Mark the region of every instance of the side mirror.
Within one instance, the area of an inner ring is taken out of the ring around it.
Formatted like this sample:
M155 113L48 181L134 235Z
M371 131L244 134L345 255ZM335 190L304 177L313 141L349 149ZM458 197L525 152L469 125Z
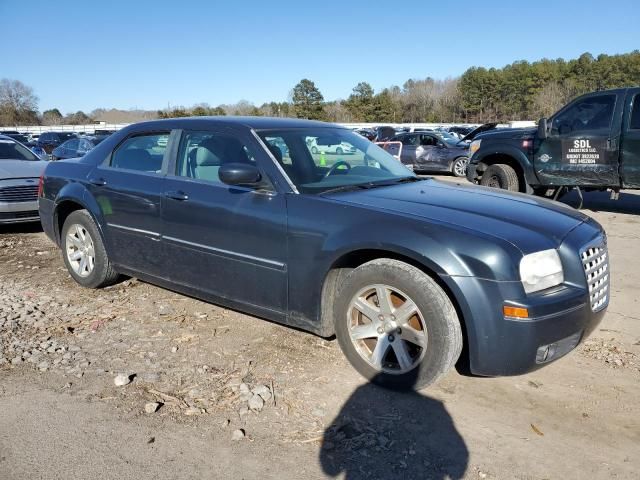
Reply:
M260 171L253 165L242 163L230 163L220 166L218 173L219 178L223 183L234 186L256 186L260 182L262 177Z
M542 139L546 139L548 135L547 128L547 119L544 117L539 120L538 125L538 138Z

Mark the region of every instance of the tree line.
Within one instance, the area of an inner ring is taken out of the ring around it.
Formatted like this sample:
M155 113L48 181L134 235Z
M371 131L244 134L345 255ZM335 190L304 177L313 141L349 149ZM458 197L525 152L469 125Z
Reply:
M368 82L364 81L357 84L346 99L327 101L313 81L304 78L294 86L286 102L270 102L257 106L245 100L232 104L213 106L203 103L188 107L181 106L155 111L139 111L127 116L127 111L98 109L87 114L81 111L64 115L56 108L39 113L37 107L38 99L31 88L16 80L0 79L0 126L39 124L47 125L88 123L106 118L110 112L120 113L121 122L137 121L143 118L167 118L185 116L224 115L243 115L293 117L341 122L397 123L404 122L481 123L487 122L532 119L550 115L570 100L583 93L605 89L640 85L640 51L636 50L626 54L593 56L587 52L576 59L544 59L534 62L518 61L501 68L471 67L459 77L442 79L409 79L401 86L391 86L376 92Z

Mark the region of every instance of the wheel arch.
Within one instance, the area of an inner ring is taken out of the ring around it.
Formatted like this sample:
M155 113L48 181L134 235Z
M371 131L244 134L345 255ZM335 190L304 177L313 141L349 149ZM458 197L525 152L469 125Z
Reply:
M477 162L476 172L481 175L489 166L502 163L511 166L515 171L518 176L520 191L524 193L532 193L532 189L530 185L539 183L536 178L533 167L525 154L521 151L512 147L498 148L492 149L480 158Z
M467 306L464 300L460 300L454 291L438 272L444 271L435 265L431 265L424 261L408 254L388 249L363 248L346 252L335 259L326 273L322 284L320 321L322 336L332 336L335 332L334 321L330 306L333 302L340 287L341 281L354 269L372 260L386 258L406 263L418 269L427 275L441 287L452 303L459 318L463 336L463 354L460 358L466 358L465 353L468 347L468 342L465 310Z
M70 214L78 210L87 210L94 221L102 237L103 243L105 239L104 235L101 211L97 202L89 195L85 194L84 188L80 187L77 185L66 190L62 189L56 200L53 213L54 219L54 232L56 240L60 246L61 240L61 234L64 223Z

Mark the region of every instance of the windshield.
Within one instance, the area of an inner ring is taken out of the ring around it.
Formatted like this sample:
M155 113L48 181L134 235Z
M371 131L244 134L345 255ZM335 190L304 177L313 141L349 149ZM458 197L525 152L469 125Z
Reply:
M457 138L448 134L446 134L442 132L438 132L438 134L444 142L451 146L457 146L460 141L461 140Z
M0 160L20 160L37 161L40 159L23 145L15 141L7 139L0 139Z
M76 133L58 132L57 134L59 138L60 142L63 142L76 137Z
M331 190L349 189L350 187L384 185L416 178L414 174L403 166L397 159L363 137L349 130L337 128L296 128L292 129L257 132L260 136L290 179L300 192L316 194Z

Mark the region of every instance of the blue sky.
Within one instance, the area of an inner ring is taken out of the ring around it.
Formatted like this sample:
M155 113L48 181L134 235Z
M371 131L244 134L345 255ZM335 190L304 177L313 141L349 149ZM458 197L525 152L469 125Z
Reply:
M413 78L458 76L471 66L500 67L517 60L534 60L542 58L574 58L587 51L595 55L625 53L640 48L640 0L501 1L481 0L428 1L400 0L395 2L332 0L315 2L283 0L259 1L141 1L0 0L0 78L18 79L33 87L40 100L40 110L57 107L64 113L102 107L155 109L206 102L213 106L245 99L258 104L272 100L286 100L291 89L302 77L313 80L327 99L346 98L357 82L368 81L377 90Z

